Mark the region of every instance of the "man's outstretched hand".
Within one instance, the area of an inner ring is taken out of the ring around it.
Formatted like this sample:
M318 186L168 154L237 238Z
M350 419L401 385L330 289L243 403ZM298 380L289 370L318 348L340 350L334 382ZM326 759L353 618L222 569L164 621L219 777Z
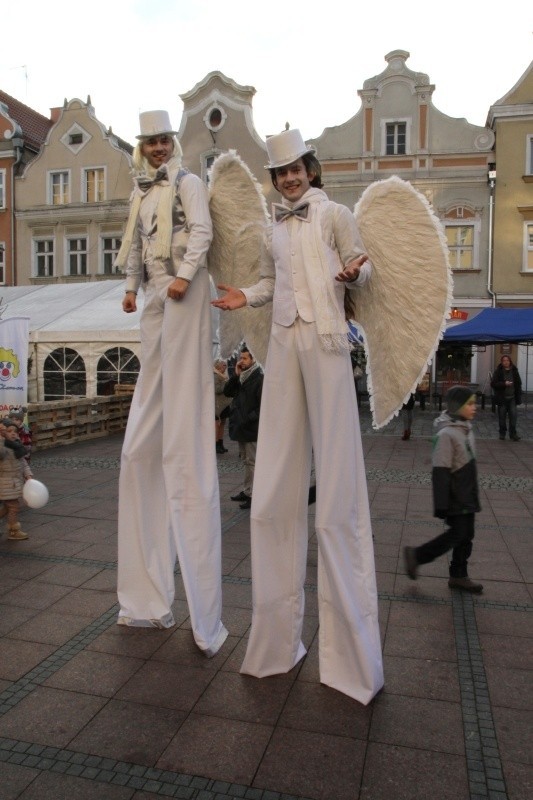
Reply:
M211 301L212 305L222 310L234 310L246 306L247 301L245 295L240 289L223 284L218 284L217 288L225 293L224 295L216 300Z

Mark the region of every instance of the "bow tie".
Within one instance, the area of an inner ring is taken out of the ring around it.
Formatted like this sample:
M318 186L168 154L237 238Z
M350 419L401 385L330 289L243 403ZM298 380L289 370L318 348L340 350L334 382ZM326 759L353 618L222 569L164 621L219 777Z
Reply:
M302 220L307 220L309 206L309 202L304 202L292 209L286 207L279 204L273 204L275 218L275 222L281 222L292 216Z
M168 174L166 165L164 165L158 169L153 179L145 175L139 176L137 180L138 187L143 191L147 191L155 184L168 179Z

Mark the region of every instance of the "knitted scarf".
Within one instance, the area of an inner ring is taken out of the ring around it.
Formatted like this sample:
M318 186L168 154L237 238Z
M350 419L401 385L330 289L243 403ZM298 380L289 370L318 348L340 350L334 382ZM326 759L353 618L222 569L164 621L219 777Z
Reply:
M144 174L135 176L134 180L136 184L132 196L129 215L121 246L115 262L114 266L121 268L125 266L135 233L141 204L143 198L151 188L151 184L147 189L141 189L138 183L155 178L156 174L166 173L166 177L157 182L160 187L160 194L157 211L157 233L154 248L154 257L160 259L169 259L171 252L172 222L172 207L174 195L175 183L181 167L181 160L180 156L175 156L157 170L151 168Z

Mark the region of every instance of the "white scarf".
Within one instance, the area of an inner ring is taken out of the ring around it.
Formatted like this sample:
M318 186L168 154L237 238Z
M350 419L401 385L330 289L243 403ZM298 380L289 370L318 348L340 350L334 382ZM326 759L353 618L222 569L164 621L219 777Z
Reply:
M241 385L259 368L259 365L256 361L252 366L240 373L239 377Z
M151 169L144 174L133 177L136 183L132 196L129 215L120 250L113 266L121 268L125 267L135 232L142 200L151 187L143 191L139 186L137 180L145 178L153 179L158 171L167 173L167 177L160 182L160 195L157 210L157 232L154 250L154 257L162 260L170 258L171 250L172 224L172 207L174 196L175 182L181 166L181 157L175 156L157 170Z

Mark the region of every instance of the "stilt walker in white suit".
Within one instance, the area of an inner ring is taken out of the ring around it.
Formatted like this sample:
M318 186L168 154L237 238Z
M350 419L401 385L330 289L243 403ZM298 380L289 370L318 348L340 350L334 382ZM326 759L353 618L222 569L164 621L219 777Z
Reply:
M212 304L224 310L261 305L273 300L273 320L265 371L251 518L253 613L251 633L241 672L260 677L290 671L306 653L302 640L307 544L307 503L313 452L317 482L316 531L318 539L319 664L321 681L367 705L384 684L378 620L376 581L366 479L344 309L345 285L354 288L365 283L371 273L352 213L345 207L329 201L321 188L321 169L312 149L306 146L298 130L288 130L266 141L273 183L283 198L283 204L273 208L273 223L267 234L259 283L242 289L220 284L226 294Z
M206 189L200 179L181 168L182 153L166 111L149 111L140 114L141 132L133 157L137 174L124 241L115 264L126 267L126 291L122 307L127 314L137 310L136 293L142 285L145 299L141 320L141 370L132 402L122 454L119 490L119 543L118 570L119 624L164 628L175 624L171 608L174 598L174 567L177 554L185 588L195 643L208 657L217 653L228 634L221 621L221 535L218 479L213 434L214 405L210 287L205 257L213 236Z

